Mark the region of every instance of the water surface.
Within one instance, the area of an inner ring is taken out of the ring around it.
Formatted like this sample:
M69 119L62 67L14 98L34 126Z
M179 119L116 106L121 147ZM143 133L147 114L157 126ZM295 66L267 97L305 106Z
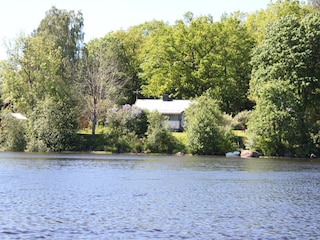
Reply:
M0 239L320 239L320 161L307 159L250 159L214 157L141 156L77 154L34 154L0 153Z

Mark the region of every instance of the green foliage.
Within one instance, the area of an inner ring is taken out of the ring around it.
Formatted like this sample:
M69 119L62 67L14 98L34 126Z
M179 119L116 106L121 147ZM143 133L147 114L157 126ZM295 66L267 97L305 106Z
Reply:
M30 36L33 38L37 38L44 39L44 42L50 46L50 49L44 53L43 60L36 61L33 67L38 68L43 65L44 62L53 60L55 64L53 67L49 66L41 74L41 76L47 76L49 71L54 73L48 76L47 82L54 91L50 94L53 91L45 91L42 95L41 101L47 94L59 101L73 101L74 104L80 104L75 100L79 98L78 94L79 90L75 86L75 81L79 78L78 74L81 55L81 50L83 46L84 35L83 31L84 21L81 11L77 12L58 9L53 7L47 11L45 16L41 21L36 31ZM53 58L51 52L55 53ZM34 54L38 54L36 50ZM43 42L38 45L43 45Z
M44 38L40 37L22 37L18 38L13 49L11 49L11 57L4 63L2 71L3 91L6 100L14 103L14 107L21 112L25 113L32 110L38 100L42 101L46 93L57 98L64 98L66 95L66 87L62 79L59 75L59 69L61 57L59 50L54 48L54 45L49 42Z
M186 132L172 132L173 137L175 138L178 144L178 147L176 152L187 153L189 153L188 146L188 141Z
M247 98L247 93L251 68L249 64L250 58L250 53L253 47L253 41L247 33L245 28L239 19L235 15L220 22L213 22L212 16L202 16L194 19L192 13L187 13L184 20L177 21L175 25L171 26L165 25L160 25L156 31L153 31L144 49L145 54L145 58L141 65L142 71L139 75L146 81L142 86L143 94L147 96L158 97L165 93L170 93L172 98L187 99L199 96L205 91L211 88L214 96L219 102L221 109L229 113L235 113L244 109L250 105Z
M71 70L70 65L74 63L76 59L80 58L80 51L83 43L84 35L83 31L84 21L83 16L81 12L77 12L58 9L55 7L53 7L47 11L44 19L42 19L35 34L36 35L44 37L49 42L53 43L56 48L60 48L63 59L63 64L60 66L66 69L67 71Z
M25 150L26 146L25 125L25 120L16 119L9 114L11 113L4 111L6 112L2 112L1 116L1 120L0 125L1 123L0 134L0 145L2 150L9 151L23 152Z
M120 108L113 108L112 110L108 111L108 115L106 121L107 126L108 130L105 134L107 140L108 150L119 152L141 152L143 148L142 140L147 130L147 117L146 113L139 109L129 105L125 105Z
M128 153L130 152L139 153L143 151L143 138L138 137L136 133L134 132L128 132L125 134L118 128L113 127L109 125L104 133L105 144L105 148L104 150L108 152L121 153Z
M172 98L187 99L197 98L206 92L187 112L188 131L187 135L188 147L193 154L221 154L233 149L234 136L228 128L245 129L254 101L256 105L248 124L252 146L269 155L286 155L305 156L311 152L319 154L320 138L319 120L320 116L320 19L318 1L309 1L309 6L297 0L277 0L269 4L267 8L250 15L244 19L240 13L223 16L220 21L214 22L210 15L195 17L189 12L172 25L159 21L153 21L109 34L102 38L90 41L87 45L83 45L83 15L79 12L62 10L52 7L40 23L38 29L29 35L22 35L10 44L8 59L0 63L0 99L13 106L13 110L28 114L28 151L58 151L74 149L91 150L95 148L103 149L105 144L108 149L117 152L139 152L145 150L155 152L168 153L186 150L184 138L174 138L160 116L152 113L148 116L149 125L147 130L147 116L127 106L111 111L112 106L133 103L138 95L148 97L158 97L167 92ZM5 117L2 124L7 126L2 132L2 148L21 151L25 148L23 124L15 120L6 122ZM74 137L79 113L91 123L93 136L88 139L82 136ZM104 134L96 138L95 133L99 121L103 124L105 118L109 123ZM221 111L230 115L223 115Z
M298 137L298 115L297 117L298 102L288 82L283 82L280 81L267 84L260 90L262 96L258 99L256 107L252 114L248 123L248 130L252 140L252 147L255 148L262 153L266 155L279 155L281 156L293 154L292 149L295 145L295 141Z
M108 110L108 115L106 121L107 125L110 127L115 128L119 128L122 133L126 134L130 132L134 132L136 134L140 137L144 136L147 130L147 114L143 111L140 109L130 105L126 104L127 105L124 105L120 108L114 108L109 111Z
M235 115L232 121L232 125L233 129L238 130L246 130L247 128L247 123L251 114L251 111L245 110L240 112L236 115Z
M311 12L310 9L303 4L301 4L299 0L276 0L278 1L271 2L266 9L263 9L251 14L247 17L246 24L248 31L254 38L259 45L265 36L273 26L275 22L276 22L283 17L290 16L294 16L298 18L303 18L307 14Z
M105 151L106 140L105 135L104 133L95 134L94 137L91 133L90 129L88 129L89 133L79 133L79 131L76 135L76 137L73 142L72 150L77 151Z
M143 82L139 75L141 71L140 65L144 61L144 57L145 57L143 53L145 48L148 44L149 39L152 32L157 30L159 26L163 25L163 22L154 20L153 21L144 23L139 25L130 27L127 31L120 30L112 33L112 37L118 40L122 47L121 49L125 56L124 71L126 74L127 80L125 86L125 91L124 93L127 104L134 104L136 99L141 93L140 89Z
M38 102L33 111L30 115L28 119L29 125L29 136L30 140L28 146L28 151L50 151L57 152L67 150L72 150L73 146L72 144L74 140L75 135L78 125L78 114L76 113L76 109L72 108L67 102L57 101L53 98L47 97L44 101Z
M180 151L178 142L176 140L173 136L169 128L168 119L164 118L163 117L162 115L157 112L152 112L148 114L148 121L149 123L147 133L147 137L145 141L146 146L146 150L151 152L154 153L172 153L178 151Z
M231 129L226 129L226 125L228 125L225 120L222 113L219 109L217 102L206 95L203 95L196 100L186 111L186 121L188 141L188 146L192 154L211 155L220 155L233 149L231 138L234 138L230 130Z
M80 49L83 39L83 35L82 31L83 21L81 13L76 14L73 12L68 12L54 7L47 12L46 17L42 20L38 29L32 34L28 36L21 35L11 44L12 48L8 49L9 57L1 69L1 76L3 83L3 92L5 100L14 104L14 108L23 113L27 113L34 110L32 109L47 96L54 98L58 101L66 101L64 100L73 101L76 97L76 90L73 86L75 77L75 71L80 55Z
M251 97L256 101L257 105L249 125L252 133L255 135L253 139L253 144L262 150L265 154L278 155L292 154L298 156L308 156L314 147L314 143L310 134L314 131L314 123L319 119L320 87L320 72L318 67L320 63L320 50L319 46L320 34L320 21L319 14L315 13L306 16L300 21L298 17L294 16L285 17L276 22L260 45L255 49L252 61L253 68L250 86Z

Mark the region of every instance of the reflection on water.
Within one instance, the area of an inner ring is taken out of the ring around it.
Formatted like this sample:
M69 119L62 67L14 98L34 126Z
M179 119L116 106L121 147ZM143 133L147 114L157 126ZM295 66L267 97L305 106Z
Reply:
M74 154L26 154L0 153L0 239L161 239L320 239L320 160L254 159L203 157L144 156Z

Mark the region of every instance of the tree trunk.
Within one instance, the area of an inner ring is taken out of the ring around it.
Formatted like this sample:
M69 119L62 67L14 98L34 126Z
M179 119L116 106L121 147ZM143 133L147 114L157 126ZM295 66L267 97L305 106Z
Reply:
M92 128L92 139L94 143L95 141L95 134L97 119L97 99L98 98L94 97L93 108Z

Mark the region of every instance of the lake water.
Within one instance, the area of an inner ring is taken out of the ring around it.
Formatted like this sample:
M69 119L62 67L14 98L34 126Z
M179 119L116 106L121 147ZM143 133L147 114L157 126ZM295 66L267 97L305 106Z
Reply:
M142 239L320 239L320 160L250 159L215 157L138 156L125 155L57 154L34 154L0 153L0 239Z

